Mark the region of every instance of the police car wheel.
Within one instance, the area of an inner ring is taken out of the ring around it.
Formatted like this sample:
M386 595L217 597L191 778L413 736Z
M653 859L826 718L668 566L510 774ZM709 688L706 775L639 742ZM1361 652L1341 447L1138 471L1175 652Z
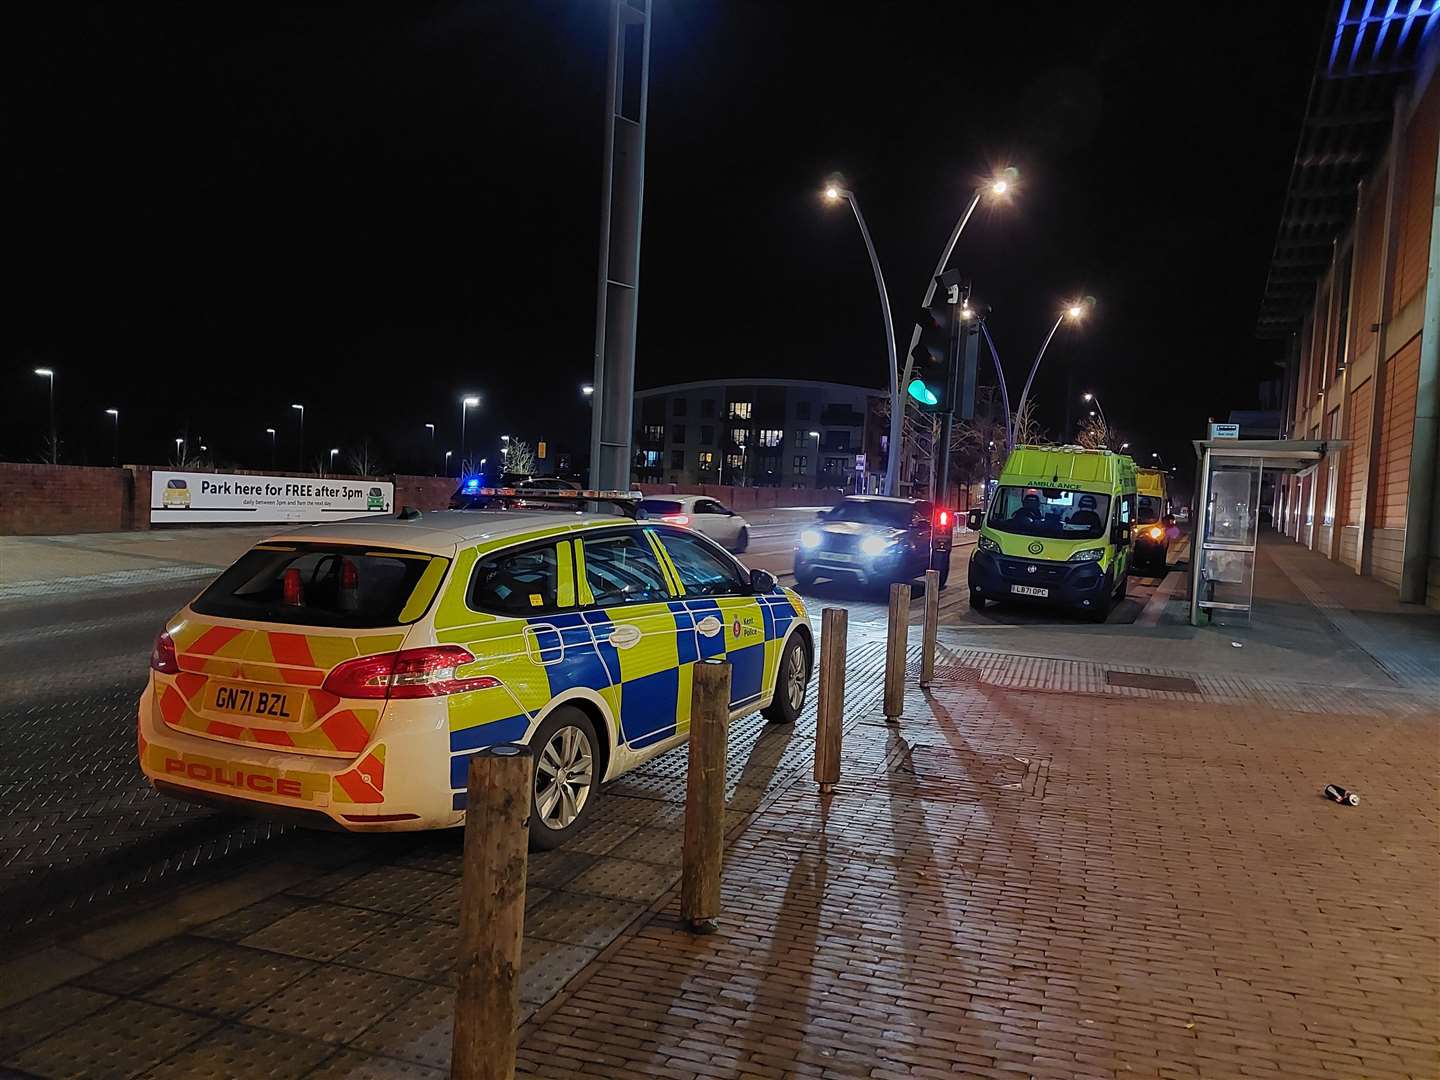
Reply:
M598 743L592 722L582 711L570 706L560 706L540 726L530 744L535 752L530 821L530 840L533 847L541 849L553 848L577 831L587 816L598 792Z
M810 678L810 664L808 652L798 634L793 634L787 643L778 667L774 694L770 703L761 711L768 721L774 723L794 723L803 708Z

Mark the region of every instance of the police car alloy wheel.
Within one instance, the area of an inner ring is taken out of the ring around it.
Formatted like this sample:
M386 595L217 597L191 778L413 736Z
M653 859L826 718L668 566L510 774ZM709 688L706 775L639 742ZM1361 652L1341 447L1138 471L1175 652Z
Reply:
M798 717L803 708L810 678L810 664L808 652L799 635L795 633L788 642L777 670L775 692L770 704L762 711L766 719L774 723L793 723Z
M531 844L538 848L553 848L574 833L587 816L596 795L600 778L597 740L592 723L584 713L570 706L560 706L543 722L531 741L535 756L530 827Z

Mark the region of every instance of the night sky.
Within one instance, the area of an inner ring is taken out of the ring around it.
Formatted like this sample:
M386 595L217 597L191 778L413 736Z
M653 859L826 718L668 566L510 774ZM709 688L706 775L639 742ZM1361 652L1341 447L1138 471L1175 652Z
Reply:
M439 425L439 449L458 446L459 393L482 394L469 442L493 458L501 431L584 445L594 332L605 50L605 0L499 3L33 5L25 22L9 14L3 114L10 279L0 331L0 459L38 460L45 428L45 382L32 368L54 366L65 460L110 463L109 406L120 408L123 460L162 463L183 431L204 439L220 464L269 466L267 427L280 429L280 464L295 464L295 400L306 403L306 458L367 439L385 467L427 471L425 421ZM860 197L886 271L902 350L939 248L979 178L1006 164L1020 169L1021 187L1009 205L979 211L952 260L974 276L1015 393L1064 299L1094 294L1095 316L1081 332L1060 331L1039 380L1042 425L1059 434L1068 396L1092 389L1142 454L1153 448L1184 465L1208 415L1251 406L1281 346L1254 340L1254 323L1325 15L1325 3L862 5L658 0L655 8L640 304L639 386L722 375L824 378L884 386L884 339L872 276L854 220L817 197L824 180L838 172Z

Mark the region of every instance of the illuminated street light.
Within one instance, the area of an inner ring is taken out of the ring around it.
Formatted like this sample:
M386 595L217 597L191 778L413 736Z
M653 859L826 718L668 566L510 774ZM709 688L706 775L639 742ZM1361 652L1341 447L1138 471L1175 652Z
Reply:
M112 465L118 466L118 445L119 413L117 408L106 408L105 413L113 418L114 424L113 440Z
M849 203L862 236L873 271L881 305L886 340L888 376L891 401L891 425L885 494L894 496L899 470L898 450L903 432L903 415L904 401L901 395L901 387L892 314L888 293L879 261L858 201L853 192L830 183L825 190L826 199L833 202L843 199Z
M479 397L474 395L461 395L461 427L460 450L460 466L462 473L464 468L466 444L465 430L466 424L466 416L468 409L479 405L480 401Z
M1093 297L1072 301L1064 308L1043 343L1032 364L1015 411L1016 418L1022 415L1034 377L1049 345L1063 322L1067 317L1078 322L1084 317L1088 306L1093 306Z
M429 457L433 467L433 460L436 449L435 443L436 431L435 423L425 423L424 426L429 431L431 448Z
M444 474L448 476L449 461L454 451L448 450L444 454L444 463L443 461Z
M593 397L594 389L594 385L587 383L581 385L581 394L587 398Z
M299 411L299 444L297 452L297 466L298 470L303 471L304 467L303 452L304 446L304 430L305 408L304 404L292 404L291 408Z
M944 272L958 240L986 191L999 198L1008 194L1018 178L1018 171L1011 166L1001 170L987 183L977 187L969 203L957 222L942 252L929 282L921 308L928 309L933 302L936 279ZM896 391L893 395L889 437L885 494L894 495L901 465L904 430L904 402ZM897 386L910 386L914 351L920 340L921 328L916 322L904 360L904 368Z
M46 367L34 368L34 374L48 379L49 405L50 446L49 459L51 464L58 464L58 441L55 411L55 373L53 369Z
M276 466L276 429L272 428L266 428L265 431L270 437L272 446L271 463L272 470Z

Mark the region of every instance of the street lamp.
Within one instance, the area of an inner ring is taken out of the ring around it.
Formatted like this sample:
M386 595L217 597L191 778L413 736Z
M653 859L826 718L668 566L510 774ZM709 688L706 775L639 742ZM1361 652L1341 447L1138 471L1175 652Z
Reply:
M447 450L444 454L444 461L443 466L444 470L444 474L448 476L448 471L449 461L453 453L451 450Z
M479 405L479 397L474 395L462 395L461 400L461 427L460 450L460 468L463 473L466 446L465 435L466 417L468 409Z
M832 184L825 189L825 197L832 203L843 199L849 203L858 225L871 263L880 299L886 339L891 405L890 454L887 462L886 495L894 495L899 468L898 455L899 441L903 431L903 411L904 403L900 390L900 375L897 362L896 347L891 307L879 261L857 198L851 191Z
M304 429L305 407L303 404L292 404L291 408L299 411L299 448L297 454L297 471L303 471L304 467L303 457L304 439Z
M584 397L591 400L593 397L594 389L593 384L586 383L581 385L581 392Z
M809 436L815 438L815 453L816 459L815 482L815 486L818 491L820 485L820 474L821 458L820 445L821 433L817 430L808 431Z
M922 308L928 309L933 301L937 278L944 272L959 238L985 193L1004 198L1010 191L1019 173L1012 166L1002 170L989 181L977 187L968 205L958 220L942 252L927 286ZM893 395L886 477L886 495L894 495L901 465L901 451L903 440L903 410L905 403L897 394ZM920 340L921 329L918 322L913 328L909 347L904 358L905 368L898 386L909 386L914 351Z
M1122 442L1121 447L1122 452L1129 449L1130 445L1128 442Z
M270 437L272 446L271 461L272 470L276 465L276 429L272 428L266 428L265 431Z
M1108 431L1108 420L1105 415L1102 405L1097 395L1091 392L1087 392L1082 395L1084 401L1088 403L1093 403L1095 407L1099 412L1099 418Z
M1060 314L1051 330L1045 339L1031 366L1016 409L1016 419L1022 416L1035 375L1049 345L1066 317L1076 322L1082 319L1092 302L1088 299L1071 302Z
M331 448L329 452L329 469L333 474L335 458L339 451L338 448Z
M119 413L117 408L106 408L105 413L113 418L114 424L113 440L112 465L118 466L118 435Z
M433 459L436 447L435 444L436 429L434 423L427 423L423 426L429 431L431 446L430 460L433 468Z
M55 383L55 370L45 367L33 369L37 376L46 377L49 381L49 416L50 438L50 464L58 464L58 441L56 425L54 397Z
M177 464L183 466L185 457L183 450L184 439L181 437L176 437L174 441L176 446Z

